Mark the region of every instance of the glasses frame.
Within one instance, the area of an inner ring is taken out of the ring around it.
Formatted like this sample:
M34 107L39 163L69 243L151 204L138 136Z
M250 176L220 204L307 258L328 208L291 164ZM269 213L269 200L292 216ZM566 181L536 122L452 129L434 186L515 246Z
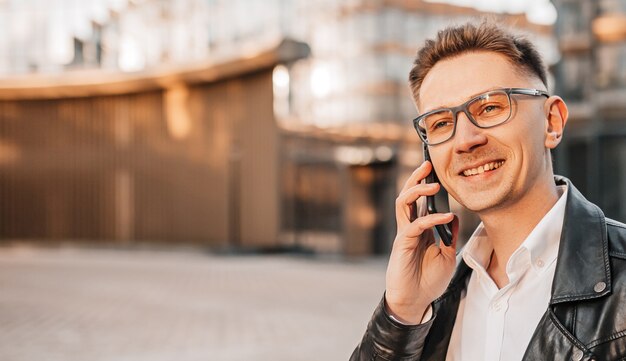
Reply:
M422 142L430 146L441 144L453 138L456 132L457 122L457 113L462 112L465 114L472 124L481 129L489 129L500 125L506 122L510 119L512 112L512 105L511 96L512 94L532 96L544 96L549 99L550 95L545 91L536 89L524 88L502 88L488 91L472 98L459 106L448 108L439 108L420 115L413 120L413 124ZM493 125L485 126L479 125L468 110L468 105L473 102L481 98L488 96L493 93L500 93L502 92L506 93L508 99L510 110L509 114L506 119L499 123ZM419 125L420 121L428 116L442 111L448 111L452 112L454 123L452 132L449 138L435 143L428 142L425 129Z

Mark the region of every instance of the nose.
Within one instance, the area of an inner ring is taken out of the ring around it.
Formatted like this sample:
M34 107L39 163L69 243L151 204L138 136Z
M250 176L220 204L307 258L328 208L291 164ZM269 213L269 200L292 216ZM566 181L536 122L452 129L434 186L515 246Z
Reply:
M487 143L487 139L483 129L477 127L470 121L465 113L461 111L457 115L456 131L453 138L454 146L454 151L457 153L466 153L471 152L476 148L481 146Z

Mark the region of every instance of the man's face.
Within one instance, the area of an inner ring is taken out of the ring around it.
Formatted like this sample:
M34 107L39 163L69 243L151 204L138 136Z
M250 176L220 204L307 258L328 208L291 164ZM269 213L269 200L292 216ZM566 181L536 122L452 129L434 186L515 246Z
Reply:
M546 171L551 174L550 154L545 145L547 122L544 108L545 98L520 95L512 95L512 116L506 123L489 129L481 129L473 125L463 112L458 113L456 132L453 138L444 143L429 147L433 165L442 184L457 201L469 209L479 213L501 208L514 203L532 191L536 182L545 180ZM502 55L491 52L472 52L438 62L427 75L422 84L418 106L421 113L443 107L452 107L463 103L475 96L494 89L511 87L545 89L541 81L531 76L522 74ZM499 168L472 175L467 172L491 164L501 164Z

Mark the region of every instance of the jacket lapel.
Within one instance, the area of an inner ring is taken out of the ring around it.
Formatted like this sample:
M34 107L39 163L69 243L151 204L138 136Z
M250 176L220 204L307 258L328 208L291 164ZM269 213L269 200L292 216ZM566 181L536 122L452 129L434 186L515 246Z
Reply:
M471 269L459 256L459 263L454 275L445 293L433 303L433 310L436 315L442 315L435 319L432 327L427 337L422 355L422 360L445 360L446 355L457 314L462 292L466 287L468 278L471 273Z
M554 305L559 303L600 297L611 292L611 279L605 218L603 212L595 205L587 201L568 179L561 177L555 177L556 184L567 184L568 192L563 229L560 242L550 304Z
M556 176L555 180L557 185L568 184L568 193L565 214L551 296L550 304L533 335L525 354L523 360L542 360L547 355L559 355L559 359L585 360L589 356L584 345L571 332L572 312L566 303L581 300L587 300L604 296L612 290L608 248L608 242L605 217L603 213L598 207L586 200L567 178Z
M540 321L537 328L534 333L523 357L523 361L545 360L548 355L556 357L560 360L587 360L589 355L584 352L585 348L563 325L553 311L549 308Z

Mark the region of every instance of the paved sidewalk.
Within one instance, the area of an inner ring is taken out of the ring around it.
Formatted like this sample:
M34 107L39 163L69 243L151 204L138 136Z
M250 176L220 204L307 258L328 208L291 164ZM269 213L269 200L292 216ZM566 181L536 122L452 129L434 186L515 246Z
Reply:
M192 252L132 251L80 249L13 248L0 248L0 360L7 361L87 361L125 361L200 360L231 361L240 360L305 361L346 360L362 336L371 313L382 295L386 259L353 262L284 256L218 256Z

